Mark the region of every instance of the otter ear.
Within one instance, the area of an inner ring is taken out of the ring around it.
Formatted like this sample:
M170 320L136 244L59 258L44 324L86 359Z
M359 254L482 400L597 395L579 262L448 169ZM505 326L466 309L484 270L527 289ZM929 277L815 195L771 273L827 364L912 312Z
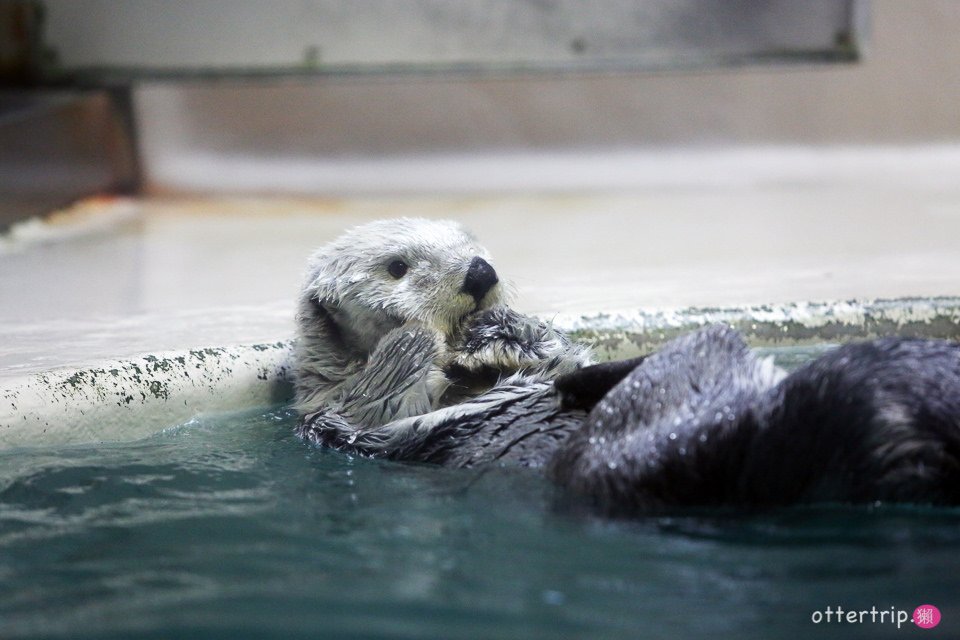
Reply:
M325 255L321 249L309 259L307 272L301 294L302 304L321 305L335 307L340 305L341 293L337 283L338 272L336 262Z
M339 289L336 284L336 278L322 272L309 279L305 289L305 295L309 298L325 305L335 306L339 306L341 297Z
M324 252L317 255L311 261L304 289L305 298L316 300L326 306L337 307L341 305L343 299L352 286L368 277L368 273L352 260L348 260L341 258L332 258Z

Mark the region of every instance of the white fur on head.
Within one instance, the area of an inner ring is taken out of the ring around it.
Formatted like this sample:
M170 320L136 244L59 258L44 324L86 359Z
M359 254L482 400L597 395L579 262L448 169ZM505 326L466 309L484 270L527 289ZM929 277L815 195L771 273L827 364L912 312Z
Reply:
M474 298L463 291L464 280L472 260L477 256L490 261L489 254L466 229L454 222L407 218L372 222L352 229L314 253L310 260L307 293L328 307L350 307L352 320L371 321L370 314L378 319L388 317L400 324L413 319L448 335L463 317L477 308ZM399 279L390 275L387 268L394 260L403 260L409 271ZM494 287L482 302L483 309L500 300L500 287Z
M415 322L435 330L448 340L458 330L462 319L471 312L504 302L503 284L496 284L479 303L462 288L471 263L476 256L490 261L489 253L459 223L413 218L403 218L373 222L353 228L311 255L298 313L298 347L297 368L298 404L302 407L308 398L323 399L327 392L360 367L381 338L391 330L409 322ZM407 272L400 278L390 275L390 264L399 260L407 266Z

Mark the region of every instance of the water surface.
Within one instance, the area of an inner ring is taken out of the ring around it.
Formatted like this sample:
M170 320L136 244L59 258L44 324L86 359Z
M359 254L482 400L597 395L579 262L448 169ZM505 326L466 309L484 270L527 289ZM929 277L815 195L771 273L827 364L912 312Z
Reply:
M494 468L482 473L360 459L308 447L291 436L294 416L280 407L227 415L203 416L138 442L0 451L0 638L55 637L125 638L260 637L283 638L627 638L806 637L849 638L956 637L960 632L960 510L886 506L797 508L757 513L688 513L626 521L605 521L563 510L549 484L534 472ZM934 632L921 631L909 623L813 624L812 613L840 606L847 610L907 610L928 602L939 607L944 620Z

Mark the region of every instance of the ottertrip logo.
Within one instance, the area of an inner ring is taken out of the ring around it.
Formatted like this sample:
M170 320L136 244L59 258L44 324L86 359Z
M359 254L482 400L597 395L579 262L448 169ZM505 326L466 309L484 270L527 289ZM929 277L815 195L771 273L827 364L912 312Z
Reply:
M941 613L935 605L924 604L915 608L912 618L908 611L891 607L887 609L877 609L875 605L868 610L845 610L839 606L814 611L811 616L811 621L816 624L896 624L898 629L908 621L923 629L930 629L935 627L940 623Z

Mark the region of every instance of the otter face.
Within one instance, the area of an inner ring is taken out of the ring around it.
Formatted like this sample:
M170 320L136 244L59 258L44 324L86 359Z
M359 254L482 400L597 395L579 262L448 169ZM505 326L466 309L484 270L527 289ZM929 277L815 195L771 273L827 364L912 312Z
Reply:
M310 332L303 324L318 320L311 315L325 315L334 321L347 349L369 352L388 331L411 321L419 322L438 331L448 339L455 334L463 318L473 312L503 302L504 293L487 251L460 225L453 222L406 218L373 222L352 229L319 250L312 256L301 305L301 332ZM303 307L315 306L314 314L304 313Z

